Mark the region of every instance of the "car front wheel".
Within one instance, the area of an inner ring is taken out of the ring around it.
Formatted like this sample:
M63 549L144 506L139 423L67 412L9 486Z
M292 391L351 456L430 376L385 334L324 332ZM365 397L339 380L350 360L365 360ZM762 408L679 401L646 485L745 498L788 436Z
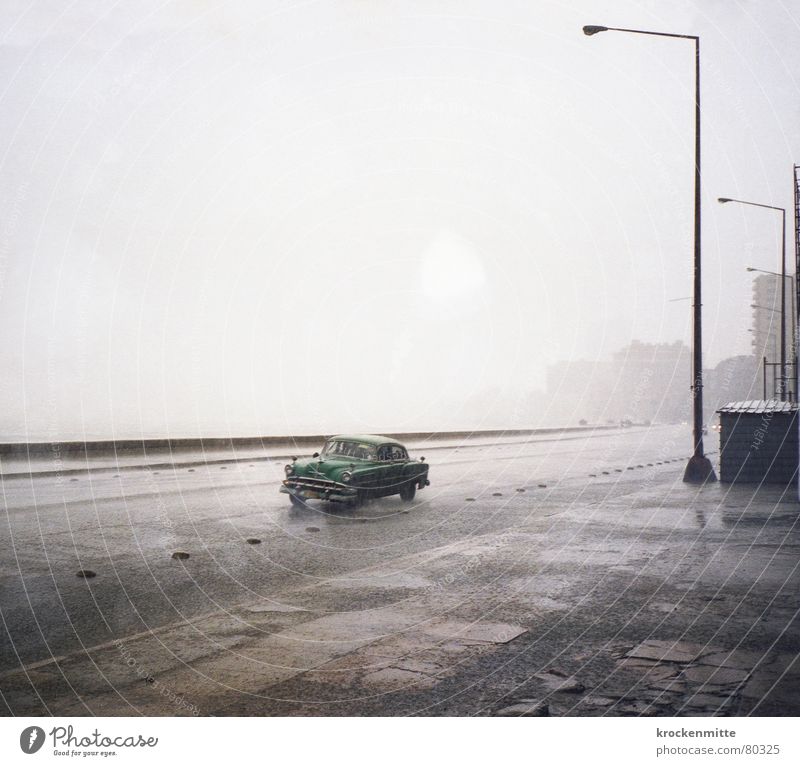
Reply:
M403 487L400 492L400 496L403 501L408 502L412 501L414 499L416 492L416 482L410 482Z

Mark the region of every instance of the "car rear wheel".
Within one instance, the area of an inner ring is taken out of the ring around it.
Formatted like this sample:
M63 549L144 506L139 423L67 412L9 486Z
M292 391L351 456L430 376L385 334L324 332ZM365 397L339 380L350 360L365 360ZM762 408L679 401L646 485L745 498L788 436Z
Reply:
M412 501L414 499L416 492L416 482L410 482L403 487L400 491L400 496L403 501L408 502Z

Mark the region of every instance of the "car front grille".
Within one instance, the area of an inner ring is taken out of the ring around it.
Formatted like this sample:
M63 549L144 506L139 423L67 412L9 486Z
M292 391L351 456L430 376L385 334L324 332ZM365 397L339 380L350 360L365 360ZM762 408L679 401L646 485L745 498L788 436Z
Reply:
M345 489L349 489L346 485L326 479L306 477L288 477L285 482L287 486L298 489L304 489L322 492L328 492Z

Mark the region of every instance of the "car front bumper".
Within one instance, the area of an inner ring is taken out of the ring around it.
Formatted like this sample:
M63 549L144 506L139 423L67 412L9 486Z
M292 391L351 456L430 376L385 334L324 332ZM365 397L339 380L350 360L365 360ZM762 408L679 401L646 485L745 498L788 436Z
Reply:
M286 479L278 491L302 499L318 499L333 502L348 503L356 500L358 492L356 488L333 482L325 481L302 481Z

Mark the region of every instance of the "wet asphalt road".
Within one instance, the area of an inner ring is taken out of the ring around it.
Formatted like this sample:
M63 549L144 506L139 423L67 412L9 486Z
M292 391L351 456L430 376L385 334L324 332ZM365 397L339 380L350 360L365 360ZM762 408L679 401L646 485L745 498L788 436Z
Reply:
M545 707L550 715L800 715L800 515L795 490L714 484L700 488L681 482L690 440L686 427L651 427L425 449L433 483L410 505L391 497L350 512L315 503L298 511L277 491L284 467L276 461L57 477L3 481L7 529L0 543L0 603L4 625L0 693L9 711L19 714L274 715L528 715ZM92 580L75 577L79 568L97 572ZM32 673L12 669L39 661Z
M621 496L641 483L646 464L674 460L670 470L680 475L690 436L685 428L665 427L541 437L529 441L499 440L499 444L425 449L432 484L410 506L393 497L374 502L354 512L313 502L308 509L295 510L277 490L284 471L282 460L157 471L136 470L75 476L6 479L3 483L4 528L0 541L0 602L4 627L0 641L1 671L238 604L271 597L298 586L315 583L375 564L493 532L513 529L530 517L546 516L553 492L579 490L602 478ZM98 576L89 580L76 577L78 570L93 570ZM171 558L176 550L190 554L186 561Z

